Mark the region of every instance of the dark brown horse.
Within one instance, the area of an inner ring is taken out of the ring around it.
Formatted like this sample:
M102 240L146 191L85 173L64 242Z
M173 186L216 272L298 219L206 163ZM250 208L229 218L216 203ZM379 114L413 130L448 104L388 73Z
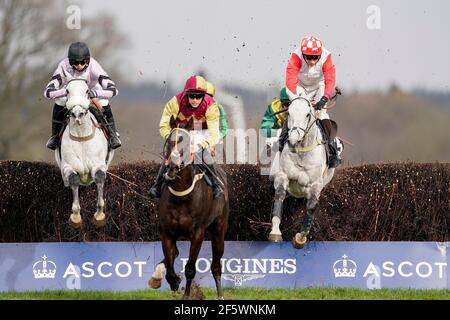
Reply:
M152 288L157 288L161 285L162 273L166 268L166 278L172 291L177 291L182 278L176 274L174 268L174 262L179 253L175 242L182 238L188 239L191 243L188 262L185 267L186 288L182 299L189 299L191 285L196 273L195 265L206 233L208 231L212 246L212 259L211 270L216 284L218 299L223 299L223 292L221 284L221 261L224 251L224 239L227 227L229 210L229 202L226 175L219 167L216 171L224 185L224 194L214 200L212 189L205 180L201 165L194 164L194 158L198 159L199 154L194 155L191 151L191 137L188 129L192 128L192 119L184 126L175 126L175 121L172 117L170 122L172 130L166 142L165 149L165 154L167 170L164 176L166 180L158 206L159 212L159 226L164 256L163 264L158 265L149 282Z

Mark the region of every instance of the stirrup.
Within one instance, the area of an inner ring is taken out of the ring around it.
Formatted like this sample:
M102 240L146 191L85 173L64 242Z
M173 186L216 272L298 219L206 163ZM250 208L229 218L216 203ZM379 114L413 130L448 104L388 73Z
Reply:
M121 147L121 142L119 138L117 137L111 137L110 141L110 145L113 150L118 148Z
M161 193L159 188L157 188L159 187L155 185L151 187L149 191L149 194L152 199L159 199L161 197Z
M337 156L336 156L330 161L329 166L330 170L331 168L335 168L341 164L342 163L342 159Z

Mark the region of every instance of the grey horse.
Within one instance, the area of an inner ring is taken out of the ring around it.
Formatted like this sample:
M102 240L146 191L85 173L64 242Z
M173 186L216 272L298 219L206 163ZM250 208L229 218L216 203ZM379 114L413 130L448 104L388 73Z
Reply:
M272 213L272 228L268 239L273 242L278 242L282 241L282 235L280 229L283 202L287 192L297 198L307 198L306 211L303 223L300 232L296 233L292 241L294 248L302 248L306 242L312 223L314 215L317 211L320 194L324 188L331 180L334 174L334 168L328 168L324 137L319 127L316 112L309 100L303 97L298 97L293 99L288 112L288 143L285 144L280 156L280 167L274 178L274 184L275 192L274 205Z

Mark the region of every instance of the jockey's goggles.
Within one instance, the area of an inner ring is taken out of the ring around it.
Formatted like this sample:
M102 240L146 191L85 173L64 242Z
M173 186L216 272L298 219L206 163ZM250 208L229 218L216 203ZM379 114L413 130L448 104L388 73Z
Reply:
M307 60L319 60L321 56L319 55L309 55L303 54L304 59Z
M70 65L72 66L83 65L87 64L87 60L69 60Z
M205 95L204 93L189 93L187 94L188 98L193 99L203 99Z

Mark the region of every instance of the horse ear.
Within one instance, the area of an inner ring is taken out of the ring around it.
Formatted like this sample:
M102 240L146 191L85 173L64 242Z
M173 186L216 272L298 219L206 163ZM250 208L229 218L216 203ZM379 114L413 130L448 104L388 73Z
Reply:
M194 117L191 117L188 122L186 126L185 127L186 130L191 130L195 127L193 125L194 123Z
M172 115L170 119L170 123L169 121L171 129L175 128L176 126L176 121L173 115Z

